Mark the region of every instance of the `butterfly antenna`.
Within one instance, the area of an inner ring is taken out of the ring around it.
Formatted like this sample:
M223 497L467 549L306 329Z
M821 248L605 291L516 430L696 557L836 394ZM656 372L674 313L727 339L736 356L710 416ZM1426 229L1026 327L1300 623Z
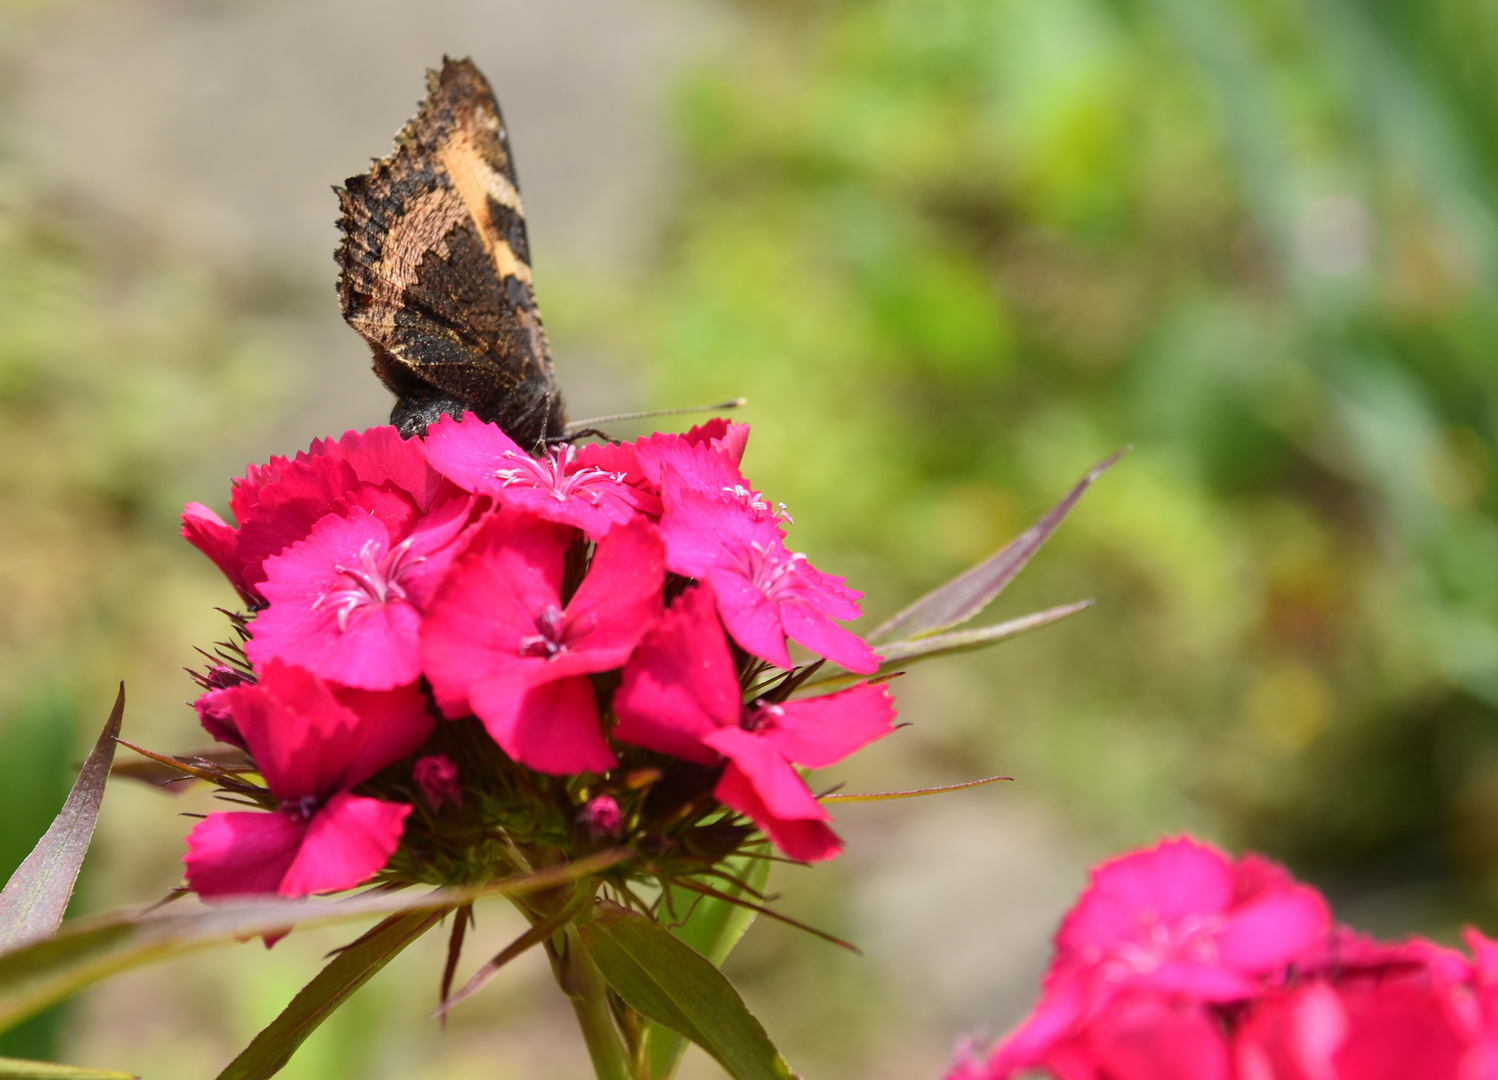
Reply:
M576 430L612 422L697 413L726 411L742 407L747 404L747 398L741 397L719 404L643 411L608 415L571 422L565 425L565 431L570 434Z

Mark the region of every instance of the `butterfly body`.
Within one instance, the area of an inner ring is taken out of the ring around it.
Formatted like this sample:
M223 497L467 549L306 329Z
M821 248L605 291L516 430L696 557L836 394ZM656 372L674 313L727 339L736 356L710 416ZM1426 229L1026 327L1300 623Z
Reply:
M441 71L429 73L429 93L416 115L397 136L395 152L339 189L344 239L336 254L342 269L338 289L344 317L372 345L376 375L398 396L391 419L405 437L421 434L444 413L460 416L465 410L499 424L520 446L537 447L562 435L566 421L532 284L525 217L503 117L489 85L470 60L445 60Z

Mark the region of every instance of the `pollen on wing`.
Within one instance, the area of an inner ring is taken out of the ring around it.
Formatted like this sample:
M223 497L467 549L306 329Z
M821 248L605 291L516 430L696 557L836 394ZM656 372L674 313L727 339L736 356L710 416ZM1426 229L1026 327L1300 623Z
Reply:
M503 482L503 486L521 485L544 491L560 503L578 497L587 497L594 506L600 502L601 494L595 487L624 483L624 472L611 473L596 467L584 467L568 473L577 453L575 445L564 443L550 449L539 459L513 451L506 451L504 457L515 462L515 467L496 470L494 475Z

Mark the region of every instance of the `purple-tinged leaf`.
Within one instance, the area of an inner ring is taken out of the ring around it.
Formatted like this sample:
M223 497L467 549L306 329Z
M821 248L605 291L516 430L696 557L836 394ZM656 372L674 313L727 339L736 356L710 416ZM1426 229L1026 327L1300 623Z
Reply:
M350 945L339 951L332 961L302 989L276 1019L219 1074L218 1080L264 1080L282 1069L302 1043L359 988L405 948L442 920L447 908L399 913L388 917Z
M136 1075L120 1072L45 1062L30 1061L8 1058L0 1058L0 1080L140 1080Z
M480 885L411 895L373 889L343 900L267 897L204 905L185 911L178 906L110 914L71 922L53 936L0 953L0 1032L84 988L123 971L190 952L304 924L330 924L357 920L370 915L453 907L487 897L523 895L560 886L597 873L635 854L621 847L533 874L515 876Z
M846 804L876 802L919 797L952 792L983 786L998 781L1012 781L1013 777L1003 776L991 776L976 780L930 788L876 793L833 793L820 796L820 801Z
M13 874L0 895L0 951L50 936L62 922L95 827L98 811L110 771L125 704L125 690L122 682L113 708L98 740L86 760L61 810L39 842Z
M988 626L957 631L880 646L882 654L881 674L873 679L857 674L841 674L804 684L805 696L816 696L837 691L866 681L872 683L888 680L901 672L886 672L891 668L938 656L978 649L1048 625L1075 614L1091 606L1093 600L1083 600Z
M1009 584L1058 527L1089 486L1130 449L1124 447L1095 465L1060 502L1030 528L990 558L922 597L869 634L869 642L910 641L962 624L978 614ZM875 646L888 659L889 646Z

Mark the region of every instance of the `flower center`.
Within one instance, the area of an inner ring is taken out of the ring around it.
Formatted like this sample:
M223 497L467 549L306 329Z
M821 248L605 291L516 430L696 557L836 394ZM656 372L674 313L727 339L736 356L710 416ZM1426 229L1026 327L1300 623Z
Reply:
M753 491L741 484L737 484L732 487L722 487L723 492L740 502L757 515L761 516L771 510L770 504L764 500L762 493ZM794 520L788 512L788 506L781 501L771 516L776 523L783 521L794 525Z
M1146 910L1137 917L1137 940L1122 943L1113 950L1112 962L1106 966L1113 969L1111 973L1115 979L1125 973L1148 974L1172 959L1205 964L1217 963L1219 952L1217 936L1223 928L1224 920L1217 915L1188 915L1168 924L1155 912Z
M342 587L324 592L313 605L314 612L327 603L337 607L337 619L340 632L346 632L349 616L360 607L408 598L401 580L411 568L424 561L424 557L410 557L411 539L407 539L376 559L377 541L367 540L359 551L359 565L352 567L335 564L336 573L344 579Z
M551 659L567 651L565 639L564 613L554 605L546 605L536 616L537 634L522 637L519 642L519 654L524 657L538 657Z
M283 800L277 805L279 810L301 821L308 821L317 811L320 807L321 802L316 795L307 795L295 800Z
M777 545L764 545L754 540L742 547L738 561L740 572L769 599L774 599L794 583L796 569L807 557L802 553L788 553Z
M754 702L753 706L743 710L740 721L740 727L747 732L756 732L775 727L778 720L785 715L781 705L767 703L761 699Z
M624 483L624 472L609 473L600 468L587 467L568 472L577 454L577 448L567 442L547 450L543 457L535 458L513 451L506 451L503 456L515 463L514 467L495 470L494 476L503 481L502 487L520 485L544 491L560 503L575 498L587 498L594 506L600 502L603 492L598 489Z

